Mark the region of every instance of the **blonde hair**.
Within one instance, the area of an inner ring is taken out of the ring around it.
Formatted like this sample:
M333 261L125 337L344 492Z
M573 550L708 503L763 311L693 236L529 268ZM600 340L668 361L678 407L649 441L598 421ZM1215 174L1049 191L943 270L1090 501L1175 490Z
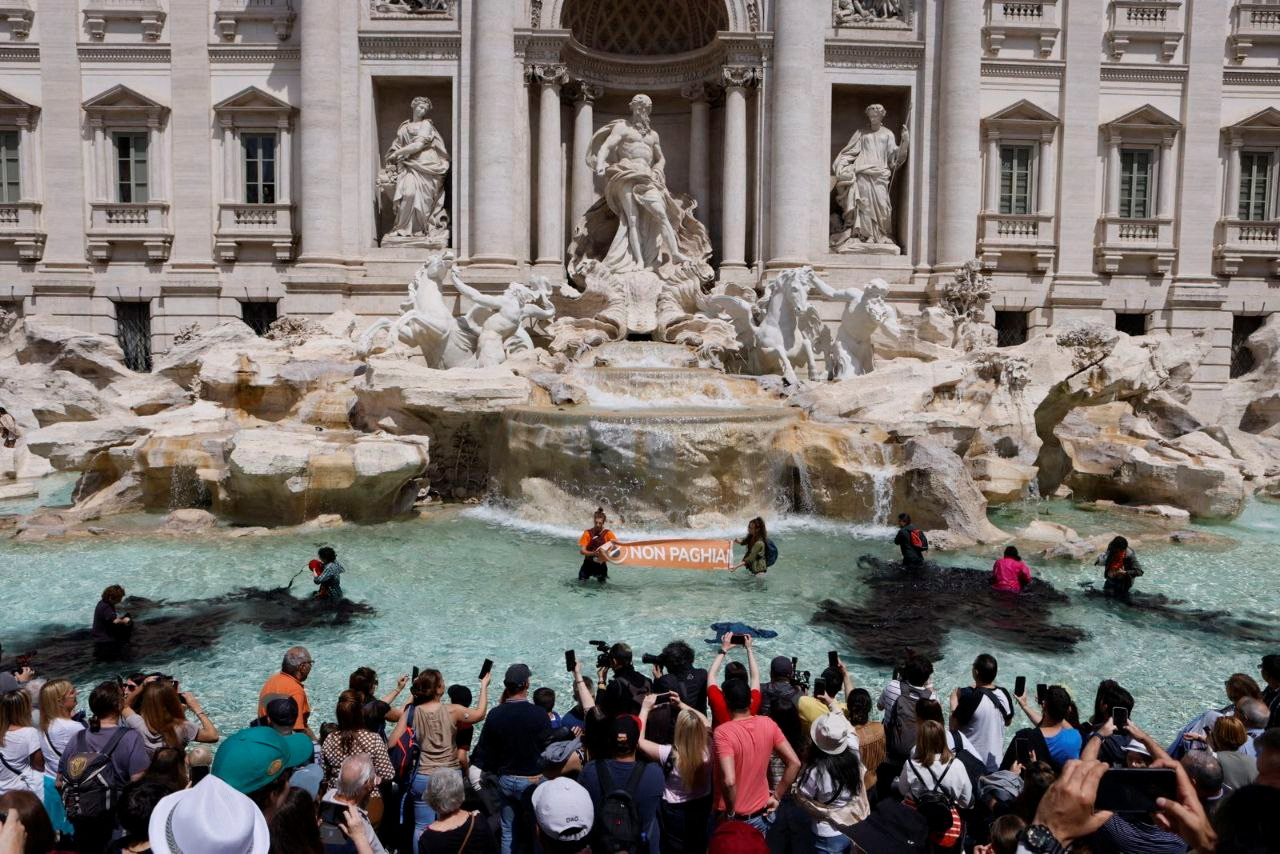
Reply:
M29 696L23 691L13 691L0 695L0 746L4 746L6 734L11 727L31 727L31 704Z
M1209 742L1216 750L1233 751L1242 746L1249 738L1244 724L1237 718L1224 716L1217 719L1209 735Z
M944 764L951 761L953 756L947 745L946 732L941 724L932 720L924 720L919 722L914 757L916 761L924 765L932 765L936 760Z
M682 709L677 717L673 741L673 749L676 769L686 790L697 791L704 783L708 769L707 754L709 743L709 734L707 726L703 719L690 709Z
M75 690L74 684L64 678L48 681L42 688L39 696L40 730L47 735L50 726L55 720L71 717L62 709L67 696Z

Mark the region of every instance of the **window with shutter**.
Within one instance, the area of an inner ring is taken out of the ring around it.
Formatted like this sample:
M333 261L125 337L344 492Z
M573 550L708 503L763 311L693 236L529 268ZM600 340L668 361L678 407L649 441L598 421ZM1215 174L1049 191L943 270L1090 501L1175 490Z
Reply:
M274 204L276 200L276 153L277 139L274 133L241 134L244 162L245 187L244 199L247 204Z
M1240 152L1240 178L1238 216L1239 220L1254 221L1269 219L1268 201L1272 159L1272 155L1267 152Z
M149 138L147 133L115 133L114 137L117 162L117 201L123 203L145 203L149 201L149 187L148 154Z
M1134 149L1121 149L1120 157L1119 217L1145 219L1151 216L1152 151L1148 150Z
M0 135L0 202L9 203L17 203L21 198L19 147L19 133L15 131L2 131Z
M1033 155L1032 146L1021 146L1007 145L1000 148L1000 185L999 214L1027 214L1032 212L1032 189L1031 170Z

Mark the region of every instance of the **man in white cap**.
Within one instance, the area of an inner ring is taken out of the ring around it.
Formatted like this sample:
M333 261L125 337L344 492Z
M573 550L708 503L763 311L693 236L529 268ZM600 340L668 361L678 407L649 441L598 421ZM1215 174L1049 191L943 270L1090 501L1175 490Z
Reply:
M566 777L560 777L540 783L533 791L532 803L536 820L538 841L544 854L583 854L591 851L590 836L593 827L595 810L590 794L578 783Z
M270 847L270 838L266 819L254 802L218 777L208 776L193 788L178 791L160 800L152 814L149 826L150 849L157 854L243 854L267 854Z

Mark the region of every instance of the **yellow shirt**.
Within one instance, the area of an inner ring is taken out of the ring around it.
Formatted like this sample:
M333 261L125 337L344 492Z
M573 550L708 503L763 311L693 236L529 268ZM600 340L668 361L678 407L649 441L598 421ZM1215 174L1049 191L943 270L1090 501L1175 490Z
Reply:
M837 702L833 709L828 707L826 703L816 698L809 696L801 696L797 705L798 711L805 733L810 732L814 722L832 710L847 713L846 704Z

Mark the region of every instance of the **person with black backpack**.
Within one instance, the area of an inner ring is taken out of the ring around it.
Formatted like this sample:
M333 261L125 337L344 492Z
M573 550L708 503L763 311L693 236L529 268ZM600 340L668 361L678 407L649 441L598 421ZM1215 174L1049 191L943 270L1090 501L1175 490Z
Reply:
M89 705L91 716L88 729L75 736L67 745L61 760L59 776L62 783L62 797L67 816L74 828L77 851L96 854L106 847L116 826L116 810L125 785L141 777L148 767L150 759L141 735L137 731L122 725L120 718L124 701L123 690L117 682L100 683L90 694Z
M951 712L951 728L969 739L978 757L984 764L988 773L998 769L1002 755L1006 730L1013 720L1014 701L1006 689L995 684L998 671L998 663L994 656L984 653L976 657L972 666L973 687L955 688L950 698Z
M612 759L594 758L583 767L579 781L590 795L595 808L596 840L592 849L600 854L659 852L655 818L667 783L660 766L637 757L636 753L641 735L639 720L629 715L617 717L613 724L615 739Z
M910 759L906 762L897 780L898 791L929 821L932 842L940 848L950 848L959 844L962 831L958 810L967 808L973 804L973 787L964 766L947 746L946 731L942 725L932 719L919 722L915 748Z
M924 564L924 552L930 548L924 531L912 524L910 515L901 512L898 516L899 529L893 543L900 548L904 568L912 570L923 568Z

